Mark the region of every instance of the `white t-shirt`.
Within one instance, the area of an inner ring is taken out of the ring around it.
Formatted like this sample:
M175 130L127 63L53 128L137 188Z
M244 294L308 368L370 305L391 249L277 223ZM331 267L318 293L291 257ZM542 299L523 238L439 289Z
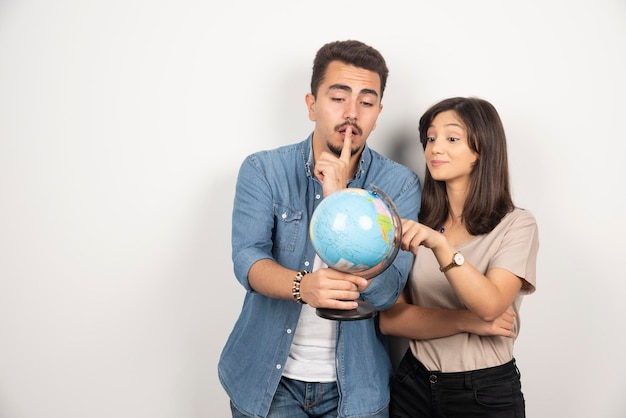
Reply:
M309 382L331 382L336 381L335 351L336 343L336 321L319 317L311 306L304 303L300 316L288 358L283 371L283 376L297 380ZM316 255L313 266L313 271L327 267Z

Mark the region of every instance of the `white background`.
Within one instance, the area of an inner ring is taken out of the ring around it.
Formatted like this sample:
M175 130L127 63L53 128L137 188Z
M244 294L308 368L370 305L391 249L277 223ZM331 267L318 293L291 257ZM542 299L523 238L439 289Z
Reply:
M304 139L312 129L304 104L313 56L322 43L338 39L357 38L378 48L386 58L391 71L378 128L370 138L370 145L422 172L416 122L429 105L448 96L471 95L488 99L498 108L507 130L515 202L535 213L541 229L537 292L523 302L522 329L515 348L530 417L626 417L624 296L626 288L623 248L626 165L626 4L623 0L483 1L269 1L57 0L0 0L0 416L4 418L217 418L228 416L228 399L217 380L217 359L241 306L243 291L233 276L230 255L230 218L236 173L243 158L249 153Z

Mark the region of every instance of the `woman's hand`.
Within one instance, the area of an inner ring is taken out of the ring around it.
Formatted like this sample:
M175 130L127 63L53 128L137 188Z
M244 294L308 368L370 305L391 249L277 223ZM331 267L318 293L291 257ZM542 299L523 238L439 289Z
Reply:
M511 338L516 336L514 330L515 312L509 307L506 311L493 321L486 321L474 314L468 311L467 317L461 322L463 323L462 327L466 332L482 336L502 336Z
M441 234L429 227L412 220L402 219L402 231L401 250L410 251L414 254L417 254L417 248L421 245L432 249L444 242L447 239Z

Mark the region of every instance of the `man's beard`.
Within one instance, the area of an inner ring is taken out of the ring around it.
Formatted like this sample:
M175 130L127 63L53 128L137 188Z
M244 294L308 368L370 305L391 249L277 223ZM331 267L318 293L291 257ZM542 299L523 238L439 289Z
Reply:
M327 143L327 145L329 149L335 156L339 158L343 149L343 147L339 147L334 145L335 144ZM351 148L351 156L353 156L357 154L361 151L361 150L360 146L356 148Z
M360 127L355 124L348 121L343 123L335 128L338 133L343 127L351 126L353 131L357 132L359 136L362 136L362 131ZM336 146L328 142L327 145L329 149L335 156L340 157L341 153L343 149L343 146ZM358 154L362 148L358 147L356 148L351 148L351 156Z

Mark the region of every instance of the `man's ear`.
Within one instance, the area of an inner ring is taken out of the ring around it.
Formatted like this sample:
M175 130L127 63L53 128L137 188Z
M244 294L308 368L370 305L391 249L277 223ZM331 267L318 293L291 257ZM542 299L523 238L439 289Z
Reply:
M308 114L309 119L312 121L316 121L315 106L315 98L312 93L307 93L305 97L305 102L307 106Z

